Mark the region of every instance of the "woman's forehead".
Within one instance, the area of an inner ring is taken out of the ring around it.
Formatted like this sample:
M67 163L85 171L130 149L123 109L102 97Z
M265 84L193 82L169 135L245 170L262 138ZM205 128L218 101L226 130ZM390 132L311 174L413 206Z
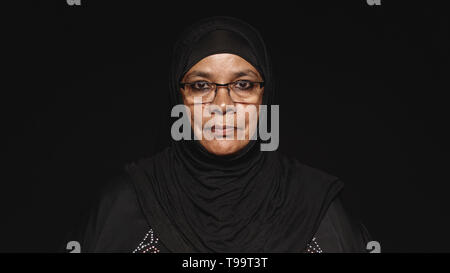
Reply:
M234 54L225 53L221 54L216 54L208 56L204 58L194 65L186 74L186 76L193 77L197 76L200 77L210 77L214 75L226 73L227 76L230 75L238 77L241 76L249 76L260 77L260 74L256 68L251 64L243 58Z

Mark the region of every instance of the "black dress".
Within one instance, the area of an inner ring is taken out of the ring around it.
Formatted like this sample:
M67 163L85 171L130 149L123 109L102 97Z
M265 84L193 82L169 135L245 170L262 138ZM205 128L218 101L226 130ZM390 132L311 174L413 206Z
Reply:
M159 238L157 233L153 230L151 224L145 216L138 198L137 191L128 175L124 175L114 180L103 192L96 205L82 224L82 228L78 230L68 239L80 242L81 252L122 253L165 253L170 252ZM370 235L362 224L349 217L338 196L330 205L313 237L307 246L298 249L298 253L358 253L367 252L366 246L370 239Z

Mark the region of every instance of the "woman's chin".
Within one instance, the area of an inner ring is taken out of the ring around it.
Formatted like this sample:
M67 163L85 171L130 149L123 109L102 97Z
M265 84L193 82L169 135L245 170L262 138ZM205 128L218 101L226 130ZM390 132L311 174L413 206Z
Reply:
M224 156L233 154L244 148L247 145L249 141L247 140L224 140L226 139L222 140L202 141L201 144L211 153L220 156Z

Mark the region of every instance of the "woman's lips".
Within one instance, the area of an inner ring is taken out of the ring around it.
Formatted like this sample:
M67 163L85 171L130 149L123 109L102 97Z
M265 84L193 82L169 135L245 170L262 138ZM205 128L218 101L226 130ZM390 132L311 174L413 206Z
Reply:
M233 134L235 129L237 129L233 126L212 126L211 128L211 132L217 135L227 136L228 135Z

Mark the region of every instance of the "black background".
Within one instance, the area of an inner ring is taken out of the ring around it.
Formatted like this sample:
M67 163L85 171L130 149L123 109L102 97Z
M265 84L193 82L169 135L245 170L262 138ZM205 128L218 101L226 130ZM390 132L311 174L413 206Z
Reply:
M98 190L128 162L156 153L169 143L168 70L172 45L182 29L198 19L213 15L230 15L246 20L261 31L271 51L278 81L278 96L281 107L281 152L296 156L302 162L340 177L346 183L345 202L352 214L361 219L385 252L423 252L450 251L449 184L447 173L448 153L444 151L445 133L449 121L446 114L449 71L449 9L423 1L417 4L384 1L381 7L369 7L364 0L319 2L314 5L296 5L279 2L201 2L180 4L175 2L138 4L130 1L98 1L82 0L82 6L69 6L62 0L24 3L7 24L4 39L7 71L2 90L2 147L0 251L56 251L64 236L85 212Z

